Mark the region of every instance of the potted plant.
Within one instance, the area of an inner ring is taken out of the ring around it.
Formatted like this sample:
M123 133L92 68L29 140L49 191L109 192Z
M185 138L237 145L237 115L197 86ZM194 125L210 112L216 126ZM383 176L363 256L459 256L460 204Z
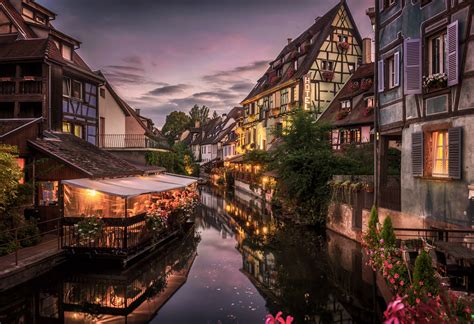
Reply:
M350 83L350 87L352 91L357 91L359 89L360 85L359 86L359 81L355 80Z
M373 80L369 78L365 79L363 79L361 83L361 89L366 90L372 89L371 88L373 84Z

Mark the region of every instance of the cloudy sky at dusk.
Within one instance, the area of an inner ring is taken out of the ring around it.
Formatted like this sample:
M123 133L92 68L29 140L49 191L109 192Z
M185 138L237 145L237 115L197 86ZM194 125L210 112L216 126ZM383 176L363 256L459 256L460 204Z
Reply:
M188 111L193 104L205 105L222 113L237 105L244 98L267 67L269 61L275 57L290 37L294 38L310 26L317 16L321 16L339 1L337 0L174 0L36 0L58 14L54 25L60 30L77 38L83 42L80 53L92 69L101 69L122 97L134 107L142 109L144 115L152 118L160 128L167 114L175 110ZM371 27L364 10L374 1L360 0L347 0L363 37L370 36Z

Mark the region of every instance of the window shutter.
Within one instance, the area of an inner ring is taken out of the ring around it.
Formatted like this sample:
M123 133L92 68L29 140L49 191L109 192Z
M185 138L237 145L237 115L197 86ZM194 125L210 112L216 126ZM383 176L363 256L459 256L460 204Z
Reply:
M378 92L380 93L384 91L384 62L383 60L379 60L378 65Z
M448 86L452 86L458 84L459 76L459 29L458 22L457 20L449 25L448 24L447 31L447 68Z
M448 132L449 149L448 150L448 169L449 177L455 179L461 179L462 171L462 127L456 127L454 128L450 128Z
M413 133L412 136L412 172L413 176L423 176L424 155L423 140L423 135L422 131L417 133Z
M379 10L380 12L384 10L384 4L385 0L378 0L379 2Z
M421 43L420 39L406 39L404 43L404 60L405 72L404 74L405 94L422 94L422 82L421 59Z
M396 87L400 85L400 54L401 53L397 52L395 53L394 54L394 86Z

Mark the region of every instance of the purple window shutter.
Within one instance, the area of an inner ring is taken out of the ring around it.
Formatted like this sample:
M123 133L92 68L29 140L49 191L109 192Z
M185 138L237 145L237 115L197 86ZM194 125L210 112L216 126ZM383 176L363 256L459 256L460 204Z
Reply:
M448 137L448 167L449 177L453 179L461 179L462 175L462 131L462 127L449 128L448 132L449 136Z
M424 139L423 132L412 133L412 150L411 154L412 158L412 175L415 176L423 176L424 168L424 144L423 146Z
M447 68L448 86L453 86L458 84L459 78L459 29L458 22L457 20L449 25L448 24L447 31Z
M421 59L421 43L420 39L406 39L404 43L404 82L404 86L405 94L422 94L422 82Z
M384 92L384 62L383 60L379 60L378 63L378 91L379 93Z
M379 10L380 12L384 10L384 2L386 1L382 0L378 0L379 2Z
M394 86L396 87L400 85L400 54L399 52L395 52L394 55Z

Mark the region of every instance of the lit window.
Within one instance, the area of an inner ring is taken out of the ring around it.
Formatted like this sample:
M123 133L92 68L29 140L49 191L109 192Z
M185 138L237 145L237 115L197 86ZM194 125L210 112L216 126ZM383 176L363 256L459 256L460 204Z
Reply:
M80 125L74 125L74 134L76 137L83 138L83 127Z
M366 99L366 107L369 108L373 108L374 106L374 98L372 97L370 97Z
M446 60L446 38L447 36L445 32L434 37L430 38L428 43L429 49L429 70L430 74L436 74L445 72Z
M434 153L433 160L433 173L432 171L433 176L437 176L446 177L448 176L448 159L449 155L448 144L448 131L437 131L432 133L433 153Z
M67 122L63 122L62 125L62 131L65 133L71 133L71 123Z

